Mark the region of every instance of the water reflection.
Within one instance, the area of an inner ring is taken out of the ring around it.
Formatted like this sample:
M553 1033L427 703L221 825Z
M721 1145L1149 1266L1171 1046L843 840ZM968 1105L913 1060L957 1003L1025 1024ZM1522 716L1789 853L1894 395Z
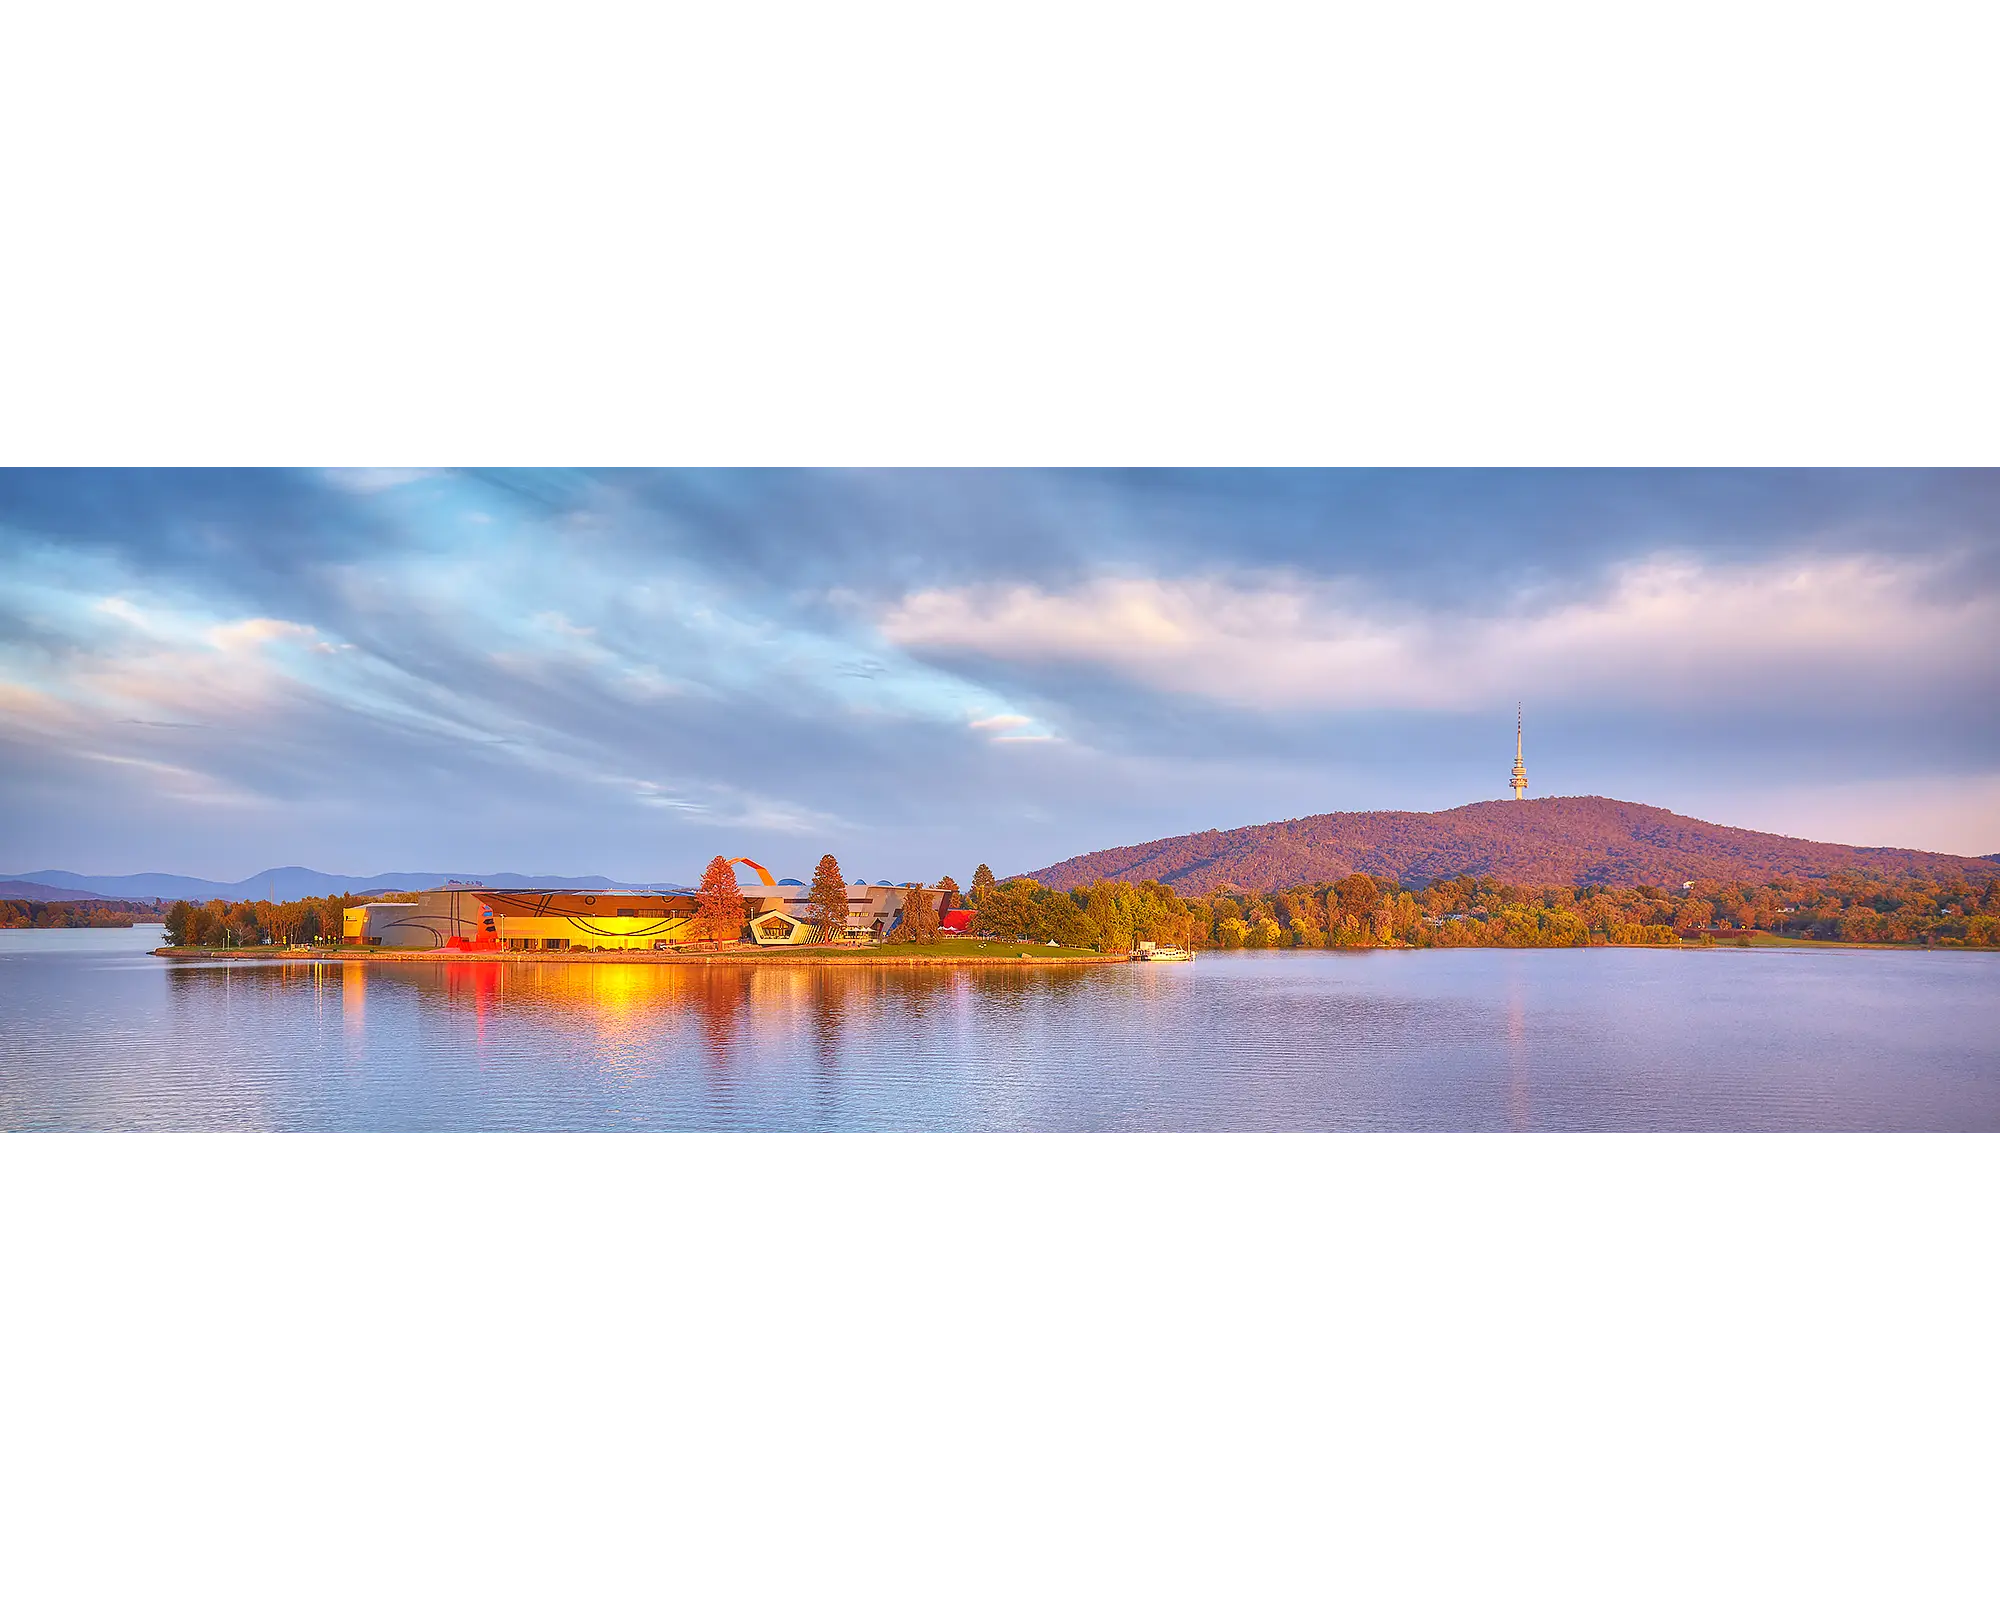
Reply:
M180 989L213 989L250 984L279 986L323 984L336 973L347 1011L364 1018L369 987L423 994L472 1009L560 1011L610 1024L689 1011L715 1021L725 1044L738 1015L818 1013L830 1004L837 1017L854 1005L887 1005L916 1020L952 1010L976 986L988 1000L1004 1005L1085 985L1104 969L1039 967L981 969L821 963L750 965L465 961L298 963L229 961L167 965L168 982Z
M822 1115L829 1114L838 1103L842 1022L850 975L845 973L815 973L810 996L815 1102Z
M366 969L358 964L345 964L341 970L343 1024L349 1034L359 1038L366 1026ZM178 967L171 969L175 980L198 980L202 977L220 976L226 984L235 974L228 969L200 968L192 969ZM275 969L281 974L280 983L290 983L296 970L286 965ZM311 970L316 973L324 969L316 964ZM189 984L183 981L180 986L185 989Z
M573 962L165 963L141 954L16 955L0 943L0 1127L546 1128L2000 1128L2000 960L1977 954L1586 951L1240 955L1172 967L982 968Z
M1506 1026L1508 1070L1507 1103L1509 1128L1515 1132L1529 1128L1529 1070L1526 1008L1521 977L1518 973L1511 977L1507 987Z

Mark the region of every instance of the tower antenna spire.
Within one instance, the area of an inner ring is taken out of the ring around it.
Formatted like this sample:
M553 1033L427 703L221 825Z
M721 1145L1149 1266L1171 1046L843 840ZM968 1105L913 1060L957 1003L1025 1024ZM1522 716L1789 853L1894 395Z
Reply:
M1514 799L1518 800L1525 796L1527 781L1523 753L1522 705L1517 700L1517 730L1516 753L1510 781Z

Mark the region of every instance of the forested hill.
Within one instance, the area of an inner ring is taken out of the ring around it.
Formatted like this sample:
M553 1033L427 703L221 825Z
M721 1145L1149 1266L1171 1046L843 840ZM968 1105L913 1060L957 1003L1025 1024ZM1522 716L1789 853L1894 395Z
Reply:
M1911 850L1826 844L1713 824L1645 805L1595 796L1481 802L1441 812L1338 812L1222 831L1213 830L1081 855L1026 875L1051 888L1081 887L1101 878L1138 882L1153 878L1186 894L1229 885L1261 891L1338 880L1354 871L1413 884L1466 874L1522 884L1675 884L1694 878L1759 881L1790 875L1818 877L1840 870L1984 879L1999 870L1993 861Z

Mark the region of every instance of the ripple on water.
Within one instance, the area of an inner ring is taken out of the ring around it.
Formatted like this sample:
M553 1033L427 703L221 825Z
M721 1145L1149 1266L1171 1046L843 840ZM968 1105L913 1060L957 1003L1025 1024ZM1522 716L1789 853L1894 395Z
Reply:
M169 964L147 955L157 930L37 930L0 938L0 1127L27 1128L525 1129L1861 1129L2000 1128L2000 958L1969 952L1588 950L1237 954L1169 967L978 969L624 966L607 964Z

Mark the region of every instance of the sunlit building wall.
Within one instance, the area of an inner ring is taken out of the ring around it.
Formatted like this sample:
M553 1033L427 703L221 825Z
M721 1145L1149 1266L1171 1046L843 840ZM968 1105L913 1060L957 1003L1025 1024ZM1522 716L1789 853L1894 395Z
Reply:
M422 891L410 902L376 902L346 910L343 931L345 942L388 948L439 949L454 945L518 951L671 949L704 937L695 926L696 898L690 893L645 893L624 891L508 890L455 887ZM761 945L805 944L815 939L806 885L785 881L746 889L748 935ZM906 886L857 883L847 887L847 939L885 938L900 920Z

